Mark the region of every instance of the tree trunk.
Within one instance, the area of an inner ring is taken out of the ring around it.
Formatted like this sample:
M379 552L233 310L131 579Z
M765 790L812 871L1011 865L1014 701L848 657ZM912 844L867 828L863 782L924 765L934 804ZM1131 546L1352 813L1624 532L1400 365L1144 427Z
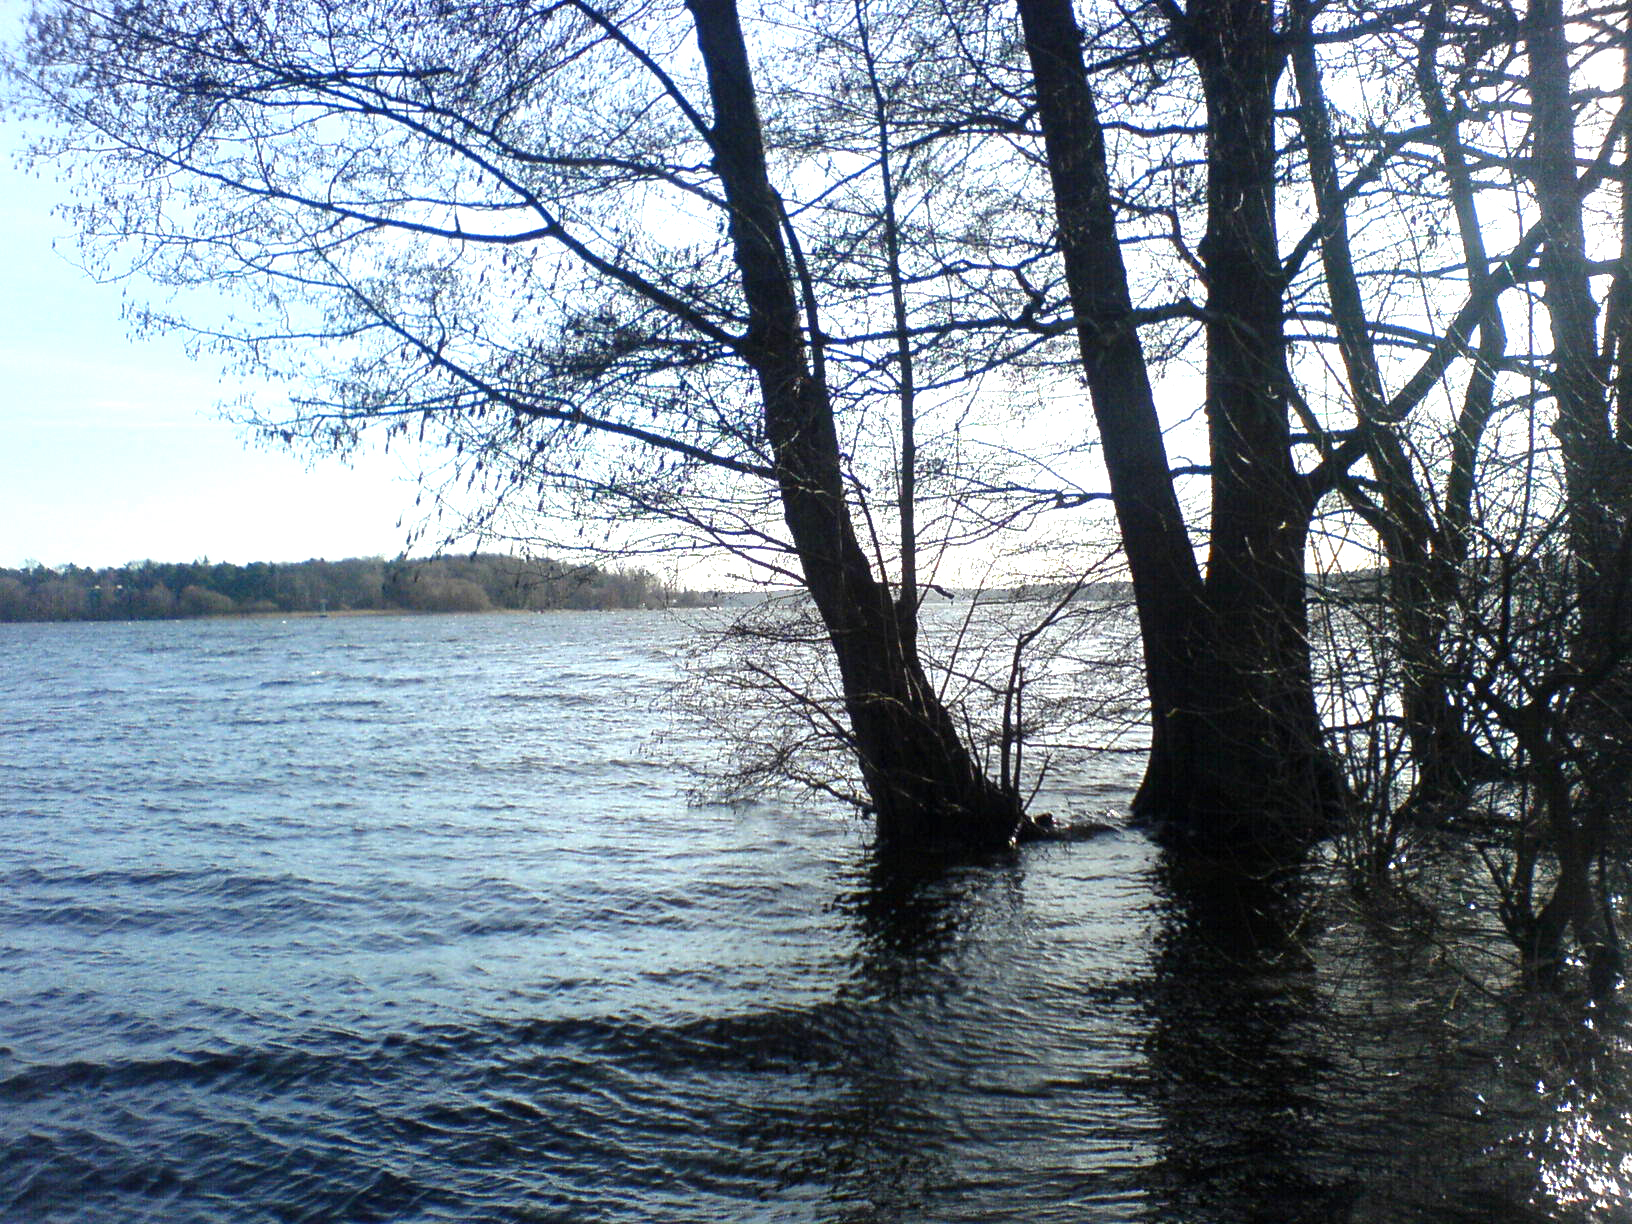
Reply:
M1581 196L1575 174L1576 138L1562 0L1535 0L1528 14L1529 87L1534 115L1532 174L1545 237L1540 256L1543 292L1552 334L1553 391L1557 402L1557 432L1564 464L1570 538L1582 603L1582 653L1585 660L1614 648L1623 626L1615 622L1622 576L1614 572L1629 499L1627 449L1616 438L1610 420L1606 380L1601 373Z
M1555 427L1563 460L1566 506L1579 620L1572 648L1574 666L1595 678L1588 691L1577 691L1582 732L1590 748L1583 762L1584 793L1577 816L1590 843L1581 853L1590 856L1600 852L1611 814L1620 812L1632 773L1632 556L1632 444L1618 436L1612 421L1609 388L1615 381L1598 346L1581 190L1576 175L1576 127L1572 105L1568 42L1562 0L1535 0L1527 15L1529 87L1534 116L1532 174L1545 237L1540 256L1543 295L1552 334L1552 388L1557 404Z
M1176 834L1223 848L1274 849L1321 826L1342 786L1324 750L1314 704L1306 624L1304 554L1312 498L1291 464L1282 333L1281 275L1274 228L1273 86L1279 68L1265 7L1197 3L1190 25L1209 107L1209 226L1203 252L1210 287L1208 404L1214 479L1213 539L1207 578L1200 577L1173 487L1145 359L1139 343L1110 196L1103 135L1085 73L1080 33L1068 0L1017 0L1033 74L1081 353L1133 581L1144 643L1153 728L1151 755L1135 808Z
M773 451L785 522L837 659L856 752L884 843L902 847L979 848L1011 844L1022 824L1020 800L982 774L922 670L908 623L916 610L896 604L887 585L877 579L857 537L845 496L839 446L827 387L810 371L790 265L782 237L782 210L768 179L762 132L748 59L734 0L686 0L694 20L714 111L711 133L715 162L731 212L730 236L748 312L745 356L758 378L767 436Z
M1173 485L1144 353L1133 322L1132 305L1111 203L1103 135L1083 63L1080 31L1068 0L1019 0L1018 5L1035 82L1068 288L1077 322L1079 349L1103 450L1140 622L1152 724L1150 759L1135 810L1160 818L1179 813L1185 806L1186 789L1175 785L1182 764L1194 755L1182 710L1189 704L1194 675L1194 633L1201 620L1202 582Z
M1276 229L1275 89L1284 56L1265 0L1195 0L1182 33L1200 74L1207 112L1207 229L1200 248L1207 284L1207 401L1213 473L1212 531L1205 594L1210 642L1202 663L1197 715L1218 755L1214 822L1251 834L1255 825L1290 834L1324 828L1343 793L1338 771L1325 750L1314 701L1306 606L1306 543L1314 498L1292 463L1284 331L1284 281Z

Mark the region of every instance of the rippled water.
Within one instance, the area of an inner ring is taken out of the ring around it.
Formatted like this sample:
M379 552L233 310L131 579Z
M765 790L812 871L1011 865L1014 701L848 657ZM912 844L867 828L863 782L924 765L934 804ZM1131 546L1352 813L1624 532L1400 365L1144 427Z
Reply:
M665 713L680 658L695 649L695 629L658 613L0 626L0 1218L9 1221L1151 1221L1615 1218L1632 1177L1620 1019L1488 997L1460 977L1468 962L1310 903L1319 879L1291 896L1247 896L1175 880L1142 834L1122 831L913 880L873 864L861 825L834 813L688 804L681 762L712 751L706 728L678 726ZM1057 809L1103 806L1131 788L1130 761L1115 757L1050 797Z

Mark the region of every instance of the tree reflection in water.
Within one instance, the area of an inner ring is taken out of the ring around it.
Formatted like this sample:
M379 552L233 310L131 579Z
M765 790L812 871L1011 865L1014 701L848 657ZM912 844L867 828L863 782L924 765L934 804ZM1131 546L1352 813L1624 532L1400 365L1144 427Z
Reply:
M867 1037L850 1048L843 1116L823 1106L821 1169L806 1169L831 1187L827 1218L847 1220L990 1220L1023 1213L1028 1220L1120 1220L1142 1215L1154 1120L1144 1094L1136 975L1148 964L1142 884L1137 879L1149 847L1136 838L1108 855L1077 860L1087 875L1045 869L1069 864L1062 850L1046 851L1041 875L1033 852L958 867L868 863L840 905L854 932L854 961L842 1001Z
M869 861L838 906L854 936L853 968L833 1012L850 1029L828 1090L815 1099L788 1179L822 1195L818 1219L869 1221L1024 1219L1031 1221L1510 1221L1611 1219L1627 1203L1626 1049L1609 1017L1595 1013L1590 1023L1504 989L1476 990L1434 944L1391 933L1351 912L1315 871L1276 882L1177 869L1135 834L1118 834L1094 844L1036 848L978 865L913 869Z
M1599 1220L1632 1206L1610 1170L1628 1161L1625 1083L1582 1090L1576 1105L1620 1132L1619 1152L1600 1138L1586 1158L1566 1157L1554 1140L1570 1110L1536 1090L1537 1077L1522 1068L1540 1055L1574 1085L1581 1068L1613 1066L1607 1047L1562 1049L1556 1036L1584 1030L1564 1003L1518 996L1488 962L1499 938L1447 895L1447 913L1418 916L1415 928L1393 930L1362 915L1316 871L1266 880L1164 864L1154 874L1165 917L1155 969L1150 1045L1153 1095L1164 1115L1164 1152L1154 1176L1165 1220L1451 1221ZM1560 1168L1591 1166L1594 1193L1560 1193ZM1538 1043L1538 1025L1554 1037Z

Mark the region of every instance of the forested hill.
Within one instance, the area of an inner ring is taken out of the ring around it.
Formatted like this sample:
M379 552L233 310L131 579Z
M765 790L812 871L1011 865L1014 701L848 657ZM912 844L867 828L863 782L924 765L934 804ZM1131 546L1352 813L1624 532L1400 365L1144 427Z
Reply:
M700 605L711 600L698 592L676 590L644 569L610 569L479 553L475 556L389 561L379 558L252 564L144 562L100 570L75 566L0 569L0 621L165 619L216 615L359 611L455 611L581 609L619 609Z

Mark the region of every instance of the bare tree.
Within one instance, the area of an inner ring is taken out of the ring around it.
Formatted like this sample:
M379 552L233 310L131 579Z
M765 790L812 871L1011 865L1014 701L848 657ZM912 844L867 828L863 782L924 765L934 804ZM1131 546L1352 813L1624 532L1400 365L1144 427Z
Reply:
M1006 845L1026 827L1014 777L993 781L981 771L917 654L921 388L915 386L891 137L875 72L870 154L842 165L844 177L879 176L887 309L840 291L859 263L831 245L807 252L800 227L818 231L830 212L790 204L777 189L755 70L734 3L696 0L682 14L643 4L471 5L314 0L269 9L221 1L105 8L72 2L39 6L14 81L67 135L46 150L80 159L87 185L74 214L94 252L124 251L130 264L179 289L221 282L259 309L253 328L187 306L148 318L229 348L250 367L309 387L292 416L258 418L276 439L346 449L373 429L399 445L421 439L447 447L455 477L483 493L476 526L494 531L517 504L666 522L799 583L818 612L843 695L845 734L885 840L908 845ZM880 449L896 453L894 557L859 471ZM892 349L895 417L881 433L865 384L877 335ZM988 481L994 504L1023 505L1036 493ZM1002 508L965 526L974 539L1005 524ZM821 311L847 325L869 322L858 341L833 333ZM863 72L877 64L858 10Z
M1571 88L1561 59L1527 87L1539 101L1542 81L1562 80L1550 128L1541 104L1527 138L1554 151L1557 204L1545 205L1545 162L1490 152L1523 112L1512 24L1481 10L1449 17L1440 3L1388 8L1200 0L1096 13L1085 36L1069 3L1019 0L1081 353L1139 599L1156 736L1140 805L1183 829L1241 843L1317 824L1341 796L1315 708L1306 609L1310 520L1336 492L1374 535L1388 564L1399 682L1419 802L1457 796L1494 766L1464 724L1470 695L1442 649L1463 592L1472 497L1504 370L1525 364L1508 353L1503 296L1572 276L1574 290L1546 289L1563 318L1593 315L1582 294L1591 274L1571 212L1618 176L1608 146L1582 152L1572 123L1597 100ZM1185 314L1189 296L1141 302L1128 285L1149 275L1161 194L1151 182L1168 184L1168 286L1195 282L1206 369L1211 506L1206 567L1197 566L1165 446L1152 360L1140 348L1140 328ZM1593 442L1575 444L1574 478L1597 491L1582 502L1613 504L1612 453L1602 371L1590 415ZM1546 44L1545 30L1582 50L1601 40L1590 8L1581 8L1570 36L1559 13L1531 15L1531 48ZM1566 338L1544 357L1564 384L1569 369L1593 367L1592 327L1577 325L1579 361ZM1166 160L1132 161L1108 155L1107 133L1168 140ZM1484 212L1518 213L1515 239L1501 256L1488 254L1479 195L1492 196ZM1326 69L1337 68L1353 122L1331 105ZM1620 528L1598 523L1591 548L1613 548ZM1557 421L1567 431L1578 413L1561 391ZM1279 234L1285 216L1308 219L1290 243ZM1451 102L1440 80L1446 64L1457 74ZM1432 404L1460 404L1447 418Z

